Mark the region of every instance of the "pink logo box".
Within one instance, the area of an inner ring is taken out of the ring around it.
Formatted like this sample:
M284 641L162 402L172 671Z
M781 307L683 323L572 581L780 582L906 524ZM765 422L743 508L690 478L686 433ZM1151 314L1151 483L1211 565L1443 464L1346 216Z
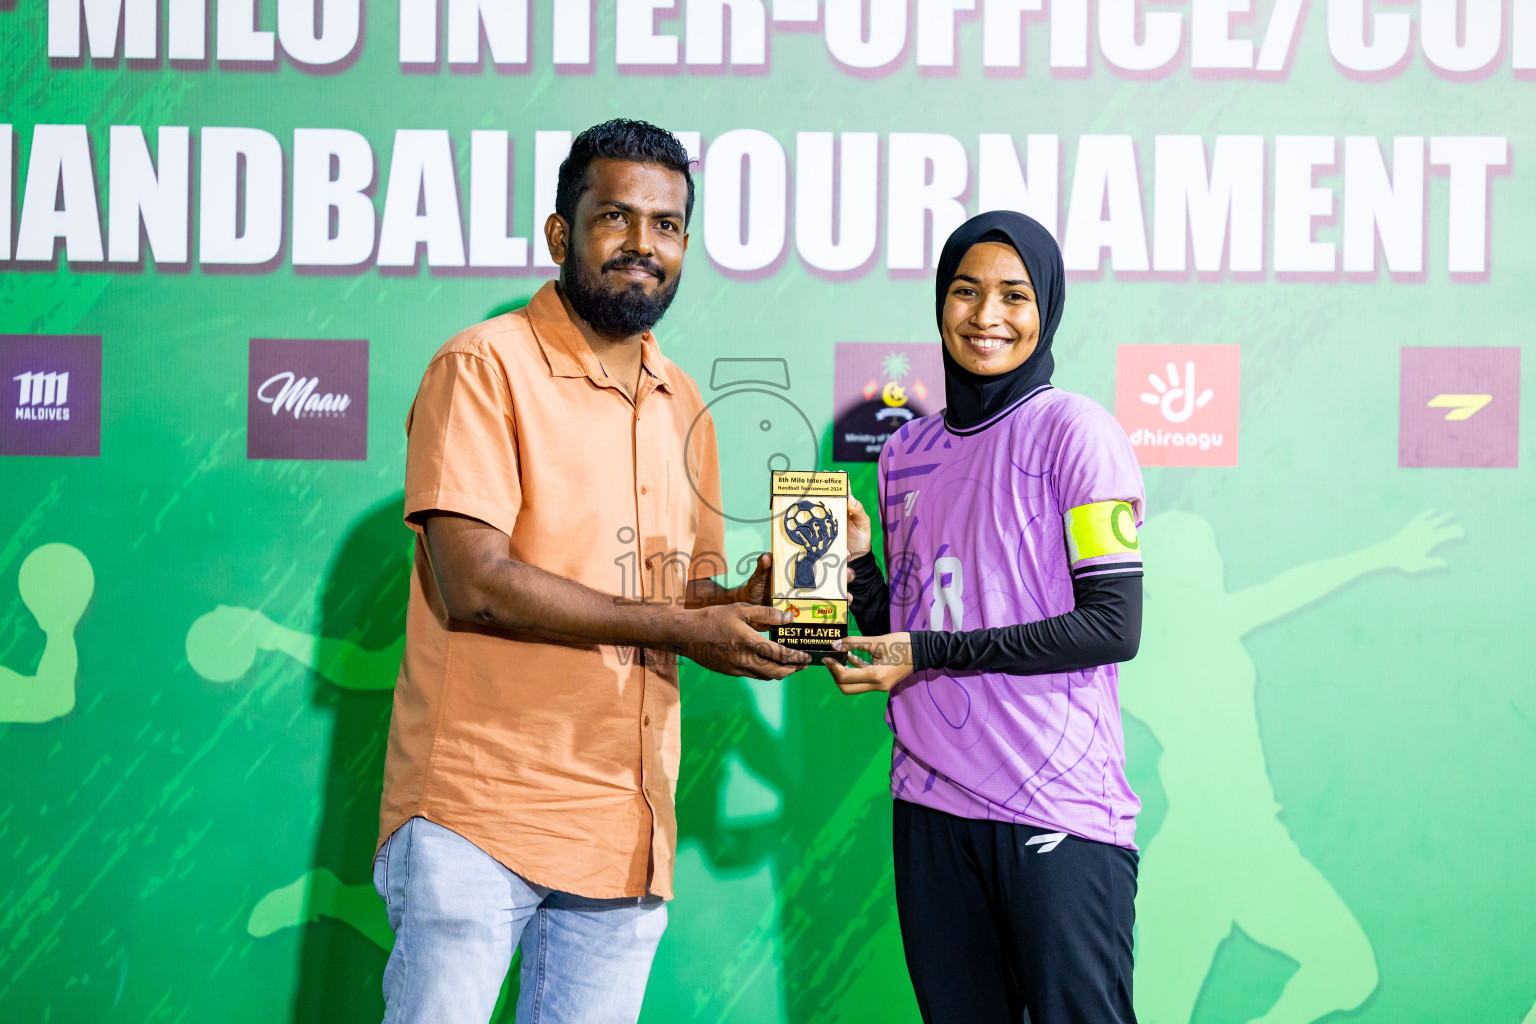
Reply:
M1240 385L1240 345L1178 345L1118 345L1117 354L1115 415L1130 439L1141 466L1235 466L1238 462L1238 440Z

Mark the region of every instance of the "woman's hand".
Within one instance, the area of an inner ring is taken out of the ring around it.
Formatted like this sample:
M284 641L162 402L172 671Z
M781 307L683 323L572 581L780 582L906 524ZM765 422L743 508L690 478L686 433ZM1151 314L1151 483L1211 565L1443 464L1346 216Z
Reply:
M849 561L870 552L872 547L872 527L870 517L858 499L850 493L848 499L848 530L847 547Z
M850 654L847 666L842 665L829 657L821 661L829 670L842 693L850 695L872 692L887 692L910 674L913 668L911 635L907 631L877 636L849 636L833 644L839 650L858 651L868 656L868 661L860 661Z

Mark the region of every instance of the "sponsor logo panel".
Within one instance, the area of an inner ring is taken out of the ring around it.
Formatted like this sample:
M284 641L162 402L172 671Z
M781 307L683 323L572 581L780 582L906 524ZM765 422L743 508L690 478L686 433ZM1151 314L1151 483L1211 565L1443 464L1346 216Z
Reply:
M100 336L62 335L0 335L0 428L0 455L97 457L100 453L102 373L102 341Z
M894 345L882 343L854 342L834 345L833 460L845 462L875 462L889 435L912 419L940 410L944 404L944 380L941 345L930 343Z
M367 458L368 341L252 338L249 349L248 408L248 459L363 460Z
M1520 382L1520 349L1516 347L1413 347L1401 348L1399 430L1399 467L1425 467L1512 468L1518 466Z
M1237 466L1240 386L1240 345L1177 345L1118 345L1117 353L1115 413L1143 466Z

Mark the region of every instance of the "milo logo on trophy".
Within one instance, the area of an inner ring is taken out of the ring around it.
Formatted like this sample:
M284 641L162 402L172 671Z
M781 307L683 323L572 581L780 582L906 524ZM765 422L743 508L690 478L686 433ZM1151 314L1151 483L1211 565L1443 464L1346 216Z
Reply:
M771 629L772 638L785 646L843 660L844 655L831 649L832 643L848 634L848 603L846 589L846 535L848 480L844 472L772 471L770 494L774 574L772 598L773 606L790 611L793 623Z

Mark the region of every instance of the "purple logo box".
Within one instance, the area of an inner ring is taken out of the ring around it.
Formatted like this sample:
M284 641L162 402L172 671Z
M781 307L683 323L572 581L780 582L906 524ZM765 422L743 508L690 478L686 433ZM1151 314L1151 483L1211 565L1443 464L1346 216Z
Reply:
M0 335L0 456L62 456L95 457L100 455L102 368L102 340L100 336L56 335Z
M834 346L833 459L839 462L876 462L886 439L908 421L944 408L944 381L941 345L934 343L897 343L843 342Z
M1403 347L1401 353L1399 440L1399 467L1514 467L1518 466L1520 348L1510 347Z
M249 344L248 413L248 459L363 460L367 458L368 341L251 338Z

